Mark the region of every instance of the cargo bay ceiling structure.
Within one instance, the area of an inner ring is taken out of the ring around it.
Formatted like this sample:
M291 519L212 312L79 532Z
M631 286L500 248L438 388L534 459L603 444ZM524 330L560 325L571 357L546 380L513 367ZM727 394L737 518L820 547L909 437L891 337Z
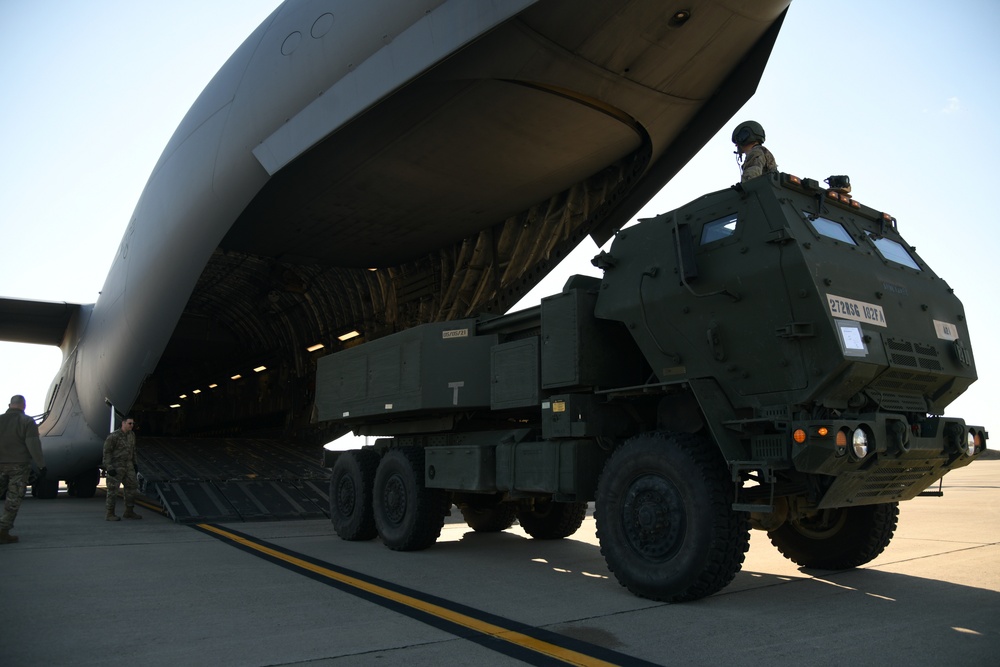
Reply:
M507 310L588 234L602 244L675 174L753 93L773 43L786 2L762 3L749 16L712 2L691 3L672 15L661 2L539 2L412 81L278 171L235 221L202 273L161 365L176 371L164 373L153 402L173 401L211 379L179 368L217 366L216 383L259 363L290 365L298 378L311 375L314 357L341 346L338 337L355 331L369 339L421 323ZM307 382L297 388L300 415L312 398ZM220 427L218 416L208 412L204 426Z
M754 93L790 0L744 3L727 0L512 0L473 4L462 0L287 0L252 34L215 76L181 123L149 178L96 304L75 306L1 300L4 339L26 342L61 342L64 358L41 429L52 475L63 479L98 462L110 406L136 414L146 435L273 437L321 444L339 434L311 419L316 357L338 350L346 333L368 340L421 323L507 310L588 234L601 245L667 183Z

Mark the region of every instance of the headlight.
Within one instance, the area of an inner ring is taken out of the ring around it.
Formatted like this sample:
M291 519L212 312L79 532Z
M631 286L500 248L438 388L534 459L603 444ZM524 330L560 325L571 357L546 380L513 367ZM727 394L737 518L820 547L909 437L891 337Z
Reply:
M852 435L852 450L854 455L859 459L865 458L869 451L869 439L867 434L863 428L857 428Z
M976 452L976 435L974 430L969 429L967 436L967 443L968 453L973 456Z

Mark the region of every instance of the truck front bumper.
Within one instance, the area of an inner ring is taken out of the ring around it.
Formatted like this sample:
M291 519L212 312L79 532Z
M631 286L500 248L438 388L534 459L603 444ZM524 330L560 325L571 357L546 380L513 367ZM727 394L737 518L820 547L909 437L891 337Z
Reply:
M938 481L949 471L967 465L986 449L987 433L985 428L967 425L960 419L937 417L910 424L902 414L876 414L853 420L795 422L789 425L792 441L792 466L800 472L829 476L834 478L820 499L818 509L881 503L911 499Z

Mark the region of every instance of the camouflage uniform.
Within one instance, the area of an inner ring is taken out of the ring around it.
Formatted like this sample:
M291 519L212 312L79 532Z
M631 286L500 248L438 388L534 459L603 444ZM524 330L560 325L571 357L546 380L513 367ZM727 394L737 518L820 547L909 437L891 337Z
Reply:
M753 178L755 178L764 174L777 172L777 167L775 159L772 153L761 144L755 144L747 153L742 166L741 184Z
M135 436L133 432L125 432L117 429L106 438L103 450L103 462L102 466L107 472L107 492L106 507L109 518L114 514L117 493L120 483L124 488L124 495L127 515L131 513L134 506L138 485L136 471L137 465Z
M32 418L24 414L23 410L11 406L0 418L0 489L5 489L3 513L0 519L0 530L9 531L13 526L23 498L25 494L30 472L30 462L34 461L39 470L45 467L37 426Z

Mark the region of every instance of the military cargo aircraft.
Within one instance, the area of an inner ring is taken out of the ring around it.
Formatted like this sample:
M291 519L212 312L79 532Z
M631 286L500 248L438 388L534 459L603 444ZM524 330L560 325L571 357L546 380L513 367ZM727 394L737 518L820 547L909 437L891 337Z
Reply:
M77 495L92 495L99 481L100 451L114 414L135 413L146 436L180 439L197 459L200 438L239 437L321 445L342 434L312 419L315 366L318 356L418 324L508 309L588 234L601 245L667 183L754 93L791 0L764 0L738 7L720 0L696 0L673 4L655 0L368 0L287 0L248 37L199 96L162 153L134 210L96 304L70 304L0 298L0 340L60 346L64 358L39 425L50 476L34 486L35 496L52 497L63 479Z

